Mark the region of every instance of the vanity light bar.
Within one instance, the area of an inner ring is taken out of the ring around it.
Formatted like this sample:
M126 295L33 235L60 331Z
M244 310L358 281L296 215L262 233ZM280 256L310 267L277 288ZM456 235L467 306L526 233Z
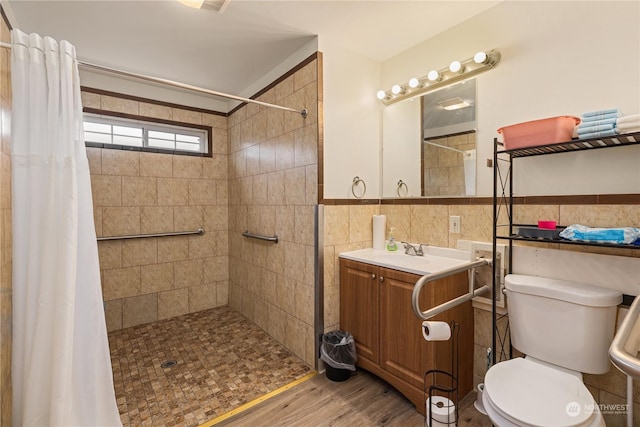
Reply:
M474 56L463 61L453 61L448 67L438 70L431 70L427 75L420 78L411 78L408 83L400 85L394 85L392 89L386 91L380 90L377 94L378 99L385 105L389 105L403 100L410 99L441 88L457 82L463 81L490 69L494 68L499 62L501 58L500 52L496 49L486 52L478 52Z

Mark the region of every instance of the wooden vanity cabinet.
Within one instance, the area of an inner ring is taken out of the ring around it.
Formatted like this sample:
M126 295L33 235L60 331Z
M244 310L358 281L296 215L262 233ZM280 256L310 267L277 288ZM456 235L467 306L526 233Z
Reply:
M422 321L412 311L412 293L415 282L422 276L345 259L340 259L340 309L341 329L348 331L355 337L358 354L358 367L372 372L396 388L412 402L420 413L424 414L424 373L432 368L452 372L451 341L425 341L420 328ZM459 340L459 397L463 397L473 389L473 311L470 300L431 319L449 322L454 319L460 325ZM468 292L468 275L464 272L441 279L424 287L421 296L421 308L425 310Z
M345 260L341 260L340 267L340 309L341 328L351 333L356 340L356 347L359 359L366 359L375 364L379 364L379 333L377 326L379 317L379 267L372 265Z

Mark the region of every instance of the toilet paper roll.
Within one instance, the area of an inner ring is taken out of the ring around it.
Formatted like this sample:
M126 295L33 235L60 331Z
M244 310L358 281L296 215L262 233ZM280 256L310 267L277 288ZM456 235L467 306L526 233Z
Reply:
M451 335L451 330L449 324L445 322L439 321L422 321L422 332L423 336L426 341L445 341L450 339Z
M386 219L386 215L373 215L373 249L385 249L385 241Z
M455 425L455 406L454 402L447 398L440 396L432 396L426 400L427 418L427 422L431 416L433 422L433 426L444 426Z

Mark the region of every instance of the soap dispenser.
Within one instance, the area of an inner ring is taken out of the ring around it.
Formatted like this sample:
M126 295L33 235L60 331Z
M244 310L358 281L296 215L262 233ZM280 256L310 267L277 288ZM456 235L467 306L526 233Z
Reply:
M390 251L396 251L397 249L397 245L395 241L395 239L393 235L395 234L395 228L391 227L390 230L389 234L389 238L387 246L387 250Z

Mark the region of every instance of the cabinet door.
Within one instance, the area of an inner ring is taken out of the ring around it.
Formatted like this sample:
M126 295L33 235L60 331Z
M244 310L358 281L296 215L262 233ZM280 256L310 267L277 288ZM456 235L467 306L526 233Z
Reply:
M421 327L422 320L413 313L412 304L412 294L415 283L421 276L382 268L379 275L384 278L381 288L380 313L380 327L381 367L391 373L417 387L424 388L424 372L433 369L440 369L448 372L452 371L451 357L452 355L451 340L434 342L424 340ZM427 284L422 290L420 304L423 311L461 295L465 291L466 273L462 273ZM459 308L457 307L430 319L448 322L455 318L459 322ZM470 303L466 304L466 309L470 309ZM467 318L465 328L469 327Z
M431 369L433 357L433 343L424 341L421 331L421 321L412 311L412 293L415 282L421 277L417 275L381 268L379 273L383 279L381 287L380 330L381 352L381 367L387 371L417 387L422 387L424 371ZM425 288L421 294L421 307L431 307L433 303L432 293Z
M364 357L377 364L379 360L379 331L378 327L379 311L379 288L378 267L372 265L340 259L340 319L341 329L348 331L354 336L359 357Z

